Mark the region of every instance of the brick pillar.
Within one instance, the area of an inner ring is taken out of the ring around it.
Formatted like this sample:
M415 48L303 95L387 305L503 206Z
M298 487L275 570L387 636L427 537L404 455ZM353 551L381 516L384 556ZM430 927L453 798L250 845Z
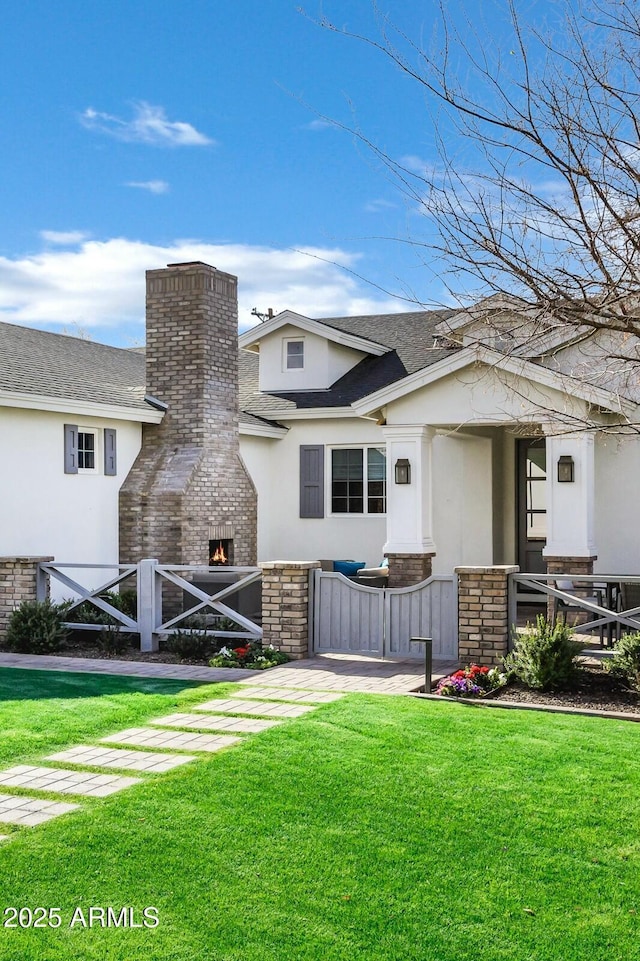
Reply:
M593 575L593 566L597 556L575 557L566 556L546 557L547 573L560 575L569 578L573 575ZM580 586L578 583L575 593L586 597L593 596L593 587L588 584L584 584L584 590L580 590ZM554 598L548 595L547 604L547 620L552 622L554 615ZM590 615L586 614L576 614L572 616L572 623L584 623Z
M397 553L386 553L389 563L388 587L393 588L410 586L419 583L432 575L432 558L436 555L432 553L421 554Z
M310 625L309 601L310 597L310 579L312 570L321 567L320 562L271 561L261 563L262 575L262 613L263 643L272 645L295 659L309 657Z
M454 570L458 576L458 613L459 657L463 663L474 663L491 666L498 666L508 651L510 631L508 612L508 574L519 572L519 567L502 565L490 567L459 567Z
M0 637L4 637L11 614L23 601L35 601L37 597L37 569L40 562L53 562L53 557L41 557L0 557Z

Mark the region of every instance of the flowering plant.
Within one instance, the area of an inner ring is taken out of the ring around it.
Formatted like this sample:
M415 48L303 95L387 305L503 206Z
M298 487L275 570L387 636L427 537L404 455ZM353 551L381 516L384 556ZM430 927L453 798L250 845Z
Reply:
M214 657L209 661L211 667L231 667L261 670L289 661L288 655L278 650L272 645L263 646L261 640L252 640L234 648L222 647Z
M506 684L507 676L496 667L492 668L478 665L470 665L469 667L459 670L448 676L441 679L436 688L436 694L448 697L476 697L485 695Z

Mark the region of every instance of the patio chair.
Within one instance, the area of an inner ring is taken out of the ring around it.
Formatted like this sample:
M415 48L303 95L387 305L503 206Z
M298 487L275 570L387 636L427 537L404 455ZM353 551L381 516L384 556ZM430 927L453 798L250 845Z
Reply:
M576 585L572 579L561 578L556 580L552 583L556 589L572 595L576 598L575 602L568 601L557 597L553 597L553 617L554 623L559 615L563 615L565 622L568 622L568 615L573 612L577 617L582 614L586 615L589 621L597 619L598 615L585 609L581 602L586 602L603 606L603 599L599 590L592 596L585 595L585 590L593 589L593 585L581 587ZM603 640L603 625L599 629L600 642ZM583 625L587 629L588 622Z
M625 611L640 607L640 583L633 583L621 582L619 587L618 596L618 611ZM631 626L618 624L617 636L619 637L623 632L628 633L634 629ZM640 613L632 616L638 621L638 626L635 630L640 630Z

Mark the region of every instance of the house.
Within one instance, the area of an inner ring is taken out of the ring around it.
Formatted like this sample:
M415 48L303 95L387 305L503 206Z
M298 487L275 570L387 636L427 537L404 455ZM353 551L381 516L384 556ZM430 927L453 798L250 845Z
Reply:
M237 337L237 278L197 262L147 272L147 355L0 323L0 554L53 554L60 560L107 562L150 556L178 563L203 563L220 548L238 565L273 559L352 558L372 566L389 556L391 584L411 584L433 573L449 574L458 565L518 564L529 571L636 572L640 526L631 504L633 478L640 472L640 438L625 425L638 422L640 398L621 361L614 371L597 361L611 354L603 334L539 326L520 305L492 299L472 312L450 310L320 319L285 311Z

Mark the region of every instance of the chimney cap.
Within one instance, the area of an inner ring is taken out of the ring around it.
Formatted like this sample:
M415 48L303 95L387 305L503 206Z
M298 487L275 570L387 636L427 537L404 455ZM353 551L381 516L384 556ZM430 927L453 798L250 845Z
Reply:
M192 262L186 262L167 264L167 268L180 268L201 267L205 267L209 269L217 269L211 265L205 263L200 261L194 261Z

